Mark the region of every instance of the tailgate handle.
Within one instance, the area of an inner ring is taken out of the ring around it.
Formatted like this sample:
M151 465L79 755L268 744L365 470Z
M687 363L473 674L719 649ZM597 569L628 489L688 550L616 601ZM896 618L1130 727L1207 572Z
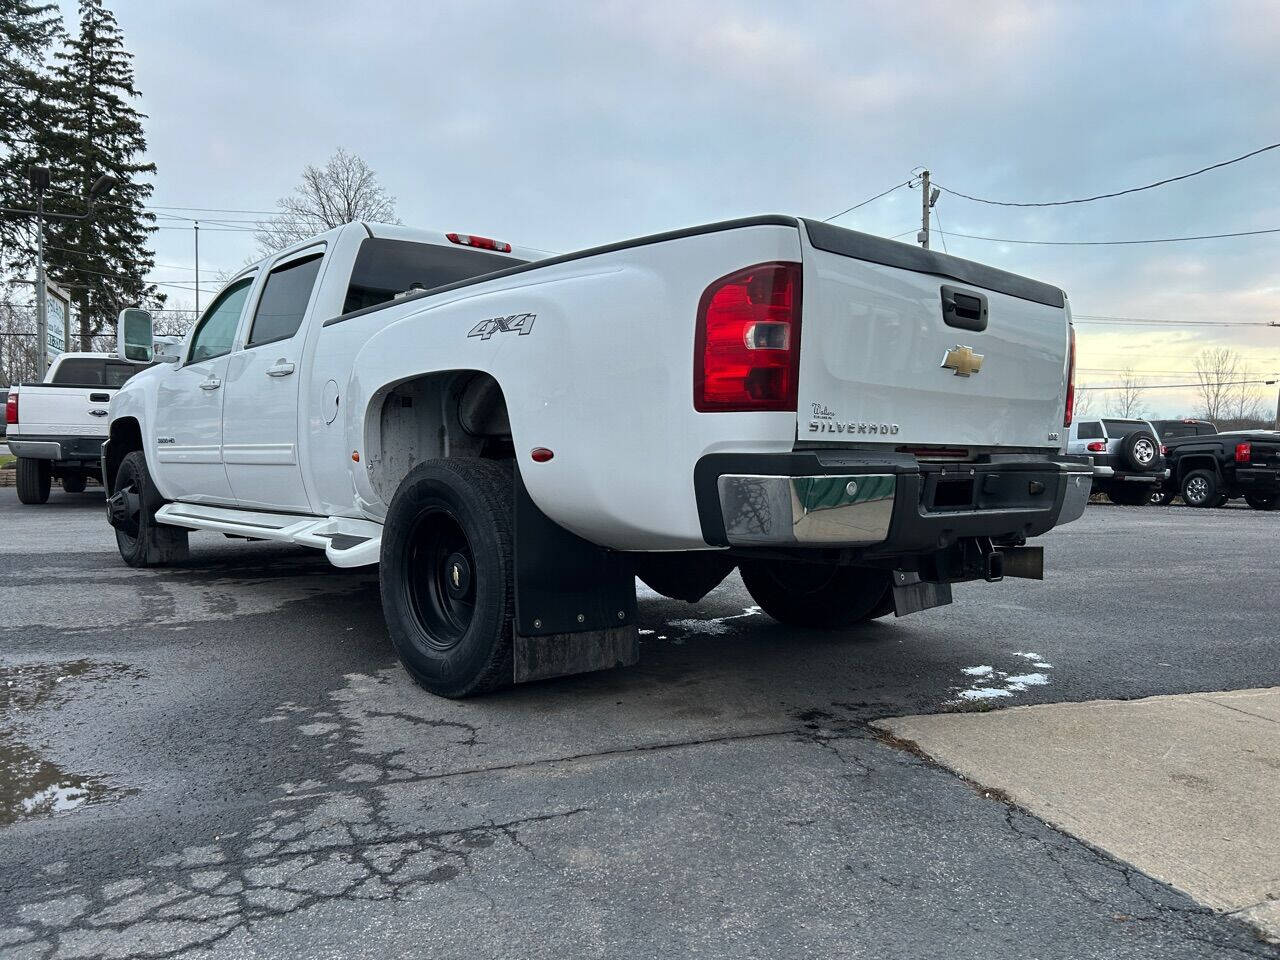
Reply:
M109 403L111 398L109 393L96 392L89 395L89 401L93 403Z
M944 284L941 288L941 299L943 319L947 325L961 329L982 332L988 327L988 303L985 295Z

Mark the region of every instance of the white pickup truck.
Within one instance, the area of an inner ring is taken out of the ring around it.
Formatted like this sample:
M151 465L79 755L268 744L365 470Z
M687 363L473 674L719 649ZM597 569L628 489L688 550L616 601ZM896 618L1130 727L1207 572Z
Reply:
M768 615L789 624L832 629L948 603L955 581L1042 575L1043 551L1024 542L1082 514L1090 489L1090 464L1063 454L1064 424L1070 423L1074 347L1067 300L1058 288L964 260L792 216L759 216L656 235L546 259L487 238L352 222L241 270L205 311L176 358L132 378L113 400L102 466L109 485L108 513L125 562L142 567L185 557L189 528L318 547L339 567L380 563L381 597L390 636L407 670L429 691L458 698L514 682L636 662L635 577L668 596L696 602L738 567L746 587ZM150 362L148 316L126 310L119 331L121 357Z
M52 479L57 479L68 494L84 492L88 478L100 481L101 446L108 433L108 406L115 391L140 370L138 365L121 361L114 353L64 353L57 357L41 383L13 385L6 400L7 444L16 458L16 482L19 499L23 504L40 504L48 501Z

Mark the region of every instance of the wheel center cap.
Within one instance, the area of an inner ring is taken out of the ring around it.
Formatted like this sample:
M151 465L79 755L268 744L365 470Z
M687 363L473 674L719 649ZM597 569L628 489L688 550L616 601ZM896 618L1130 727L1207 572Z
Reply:
M456 552L451 554L446 558L444 568L446 589L450 596L457 598L463 598L468 593L472 574L468 560L463 554Z

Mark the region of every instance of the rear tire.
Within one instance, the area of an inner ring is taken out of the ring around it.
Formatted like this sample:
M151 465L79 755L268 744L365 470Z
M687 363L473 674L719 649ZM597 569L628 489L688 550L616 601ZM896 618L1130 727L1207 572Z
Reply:
M124 457L117 472L113 495L108 500L108 514L115 531L119 552L128 566L142 568L161 566L187 559L189 555L188 533L186 529L160 524L155 521L155 513L165 502L151 480L143 451L132 451Z
M788 625L822 629L846 628L889 613L893 607L885 602L892 583L890 572L876 569L798 562L765 560L741 562L740 573L748 592L765 613L775 620Z
M1107 494L1110 501L1118 505L1137 506L1148 504L1151 498L1151 488L1144 484L1122 484L1118 483L1111 486Z
M21 503L31 505L47 503L51 487L51 464L49 460L19 457L16 466L16 483L18 497Z
M83 471L73 471L62 474L61 484L63 491L69 494L79 494L85 491L87 484L87 478Z
M388 510L381 547L380 584L384 617L395 649L407 671L425 689L442 697L463 698L508 686L513 680L514 592L515 563L514 552L513 477L510 467L493 461L474 459L441 459L419 464L401 483Z
M1245 501L1252 509L1263 511L1270 511L1275 510L1280 503L1280 495L1274 493L1270 494L1257 494L1251 493L1244 496Z
M1214 472L1207 470L1195 470L1187 474L1182 481L1181 494L1184 501L1188 506L1201 508L1212 507L1221 505L1218 480Z

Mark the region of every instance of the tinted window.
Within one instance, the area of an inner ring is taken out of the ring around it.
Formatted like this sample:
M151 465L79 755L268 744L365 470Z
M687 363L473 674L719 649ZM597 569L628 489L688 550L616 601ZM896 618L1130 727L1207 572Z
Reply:
M1083 440L1101 439L1103 435L1100 422L1081 422L1078 427L1077 438Z
M252 281L251 277L238 282L224 292L205 313L193 337L189 358L189 362L198 362L222 356L229 353L241 313Z
M458 248L399 240L370 238L363 241L357 255L343 309L345 313L390 301L398 294L417 286L429 289L519 265L527 261L515 258L464 248Z
M1176 421L1161 421L1156 423L1161 440L1166 440L1197 435L1200 431L1196 424L1189 424Z
M267 279L254 316L253 324L247 345L251 346L290 338L296 333L302 322L322 260L322 254L317 254L290 262L271 271Z
M60 363L54 375L52 383L62 385L120 387L131 377L147 367L122 362L96 358L67 358Z
M1133 420L1103 420L1105 427L1109 439L1117 439L1139 430L1150 432L1150 428L1145 422Z

